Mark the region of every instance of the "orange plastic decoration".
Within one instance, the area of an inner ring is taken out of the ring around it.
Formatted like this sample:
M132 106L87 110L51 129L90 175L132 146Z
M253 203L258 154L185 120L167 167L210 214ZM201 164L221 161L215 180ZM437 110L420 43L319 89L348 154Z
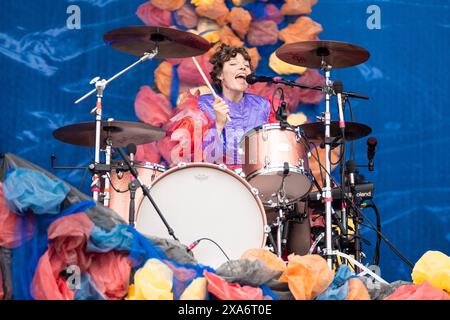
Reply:
M279 281L288 283L289 288L296 300L311 300L315 298L326 290L332 282L334 277L334 271L329 268L325 259L318 255L310 255L300 256L292 254L288 256L288 265L286 270L280 278Z
M286 0L282 7L281 8L281 12L285 15L296 15L309 14L313 11L311 7L317 3L317 0Z
M229 14L228 15L228 21L230 22L231 26L231 27L242 40L247 33L248 33L250 26L250 25L252 18L250 13L246 10L242 8L237 7L233 7Z
M286 265L284 261L273 253L266 249L262 248L255 249L250 249L244 252L240 259L246 259L251 261L258 260L262 262L271 269L282 271L286 271Z
M172 11L176 10L180 8L185 4L185 0L169 0L171 1L163 0L150 0L151 4L160 9L165 10Z
M323 31L322 26L314 21L310 18L305 16L301 16L294 23L290 24L285 28L280 31L278 36L280 40L286 43L290 43L302 41L314 40L318 40L318 34Z

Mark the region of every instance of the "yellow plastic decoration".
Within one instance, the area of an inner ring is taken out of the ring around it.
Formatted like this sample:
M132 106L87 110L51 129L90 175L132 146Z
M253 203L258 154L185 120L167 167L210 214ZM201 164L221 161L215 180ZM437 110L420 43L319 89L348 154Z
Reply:
M283 61L277 57L275 52L270 55L269 62L269 67L278 74L281 75L302 74L306 72L307 68L293 65L287 63Z
M304 113L300 112L298 113L294 113L289 115L287 119L288 123L293 126L298 126L307 122L307 117Z
M154 79L156 86L160 92L166 96L166 97L170 97L170 91L172 75L172 66L169 62L164 61L155 69L154 74Z
M211 5L213 4L215 0L191 0L191 3L195 5L195 6L204 5Z
M250 3L254 2L256 0L232 0L232 3L236 6L243 6Z
M168 266L159 260L155 259L149 259L141 269L137 270L134 276L134 284L130 285L129 291L126 300L173 300L172 286L173 284L173 272Z
M206 278L202 277L201 277L194 279L189 286L185 289L183 293L180 297L180 300L206 300L207 288L207 282Z
M413 268L412 277L414 284L419 285L426 281L434 287L440 289L444 290L450 294L450 257L441 252L437 251L427 251L417 262Z
M215 43L219 41L220 39L220 29L221 29L220 25L215 22L214 21L207 18L201 18L198 20L197 29L197 33L211 43Z

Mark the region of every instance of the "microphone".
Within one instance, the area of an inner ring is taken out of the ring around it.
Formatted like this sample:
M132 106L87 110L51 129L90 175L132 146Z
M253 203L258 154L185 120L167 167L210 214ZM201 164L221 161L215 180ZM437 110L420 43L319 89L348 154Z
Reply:
M268 82L270 83L278 81L281 78L277 77L259 76L258 76L254 74L249 74L246 78L246 82L249 84L253 84L259 82Z
M135 144L133 143L131 143L126 146L128 154L129 154L130 162L131 166L135 165L134 164L134 158L137 151L137 148Z
M333 89L335 93L337 96L338 105L339 113L339 126L344 133L345 127L345 123L343 111L342 99L343 87L343 83L340 81L334 81L333 85Z
M369 171L373 171L374 169L374 163L373 161L375 154L377 142L377 139L373 137L369 137L367 141L367 157L369 162L368 167Z

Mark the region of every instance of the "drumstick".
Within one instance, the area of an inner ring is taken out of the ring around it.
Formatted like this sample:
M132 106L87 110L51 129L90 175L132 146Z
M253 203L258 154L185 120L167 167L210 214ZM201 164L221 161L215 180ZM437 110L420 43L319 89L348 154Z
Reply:
M196 57L192 57L193 61L202 77L205 83L208 87L212 93L214 98L217 99L218 97L221 101L222 100L216 93L200 66L195 58ZM229 115L227 113L227 118L230 123L231 119Z

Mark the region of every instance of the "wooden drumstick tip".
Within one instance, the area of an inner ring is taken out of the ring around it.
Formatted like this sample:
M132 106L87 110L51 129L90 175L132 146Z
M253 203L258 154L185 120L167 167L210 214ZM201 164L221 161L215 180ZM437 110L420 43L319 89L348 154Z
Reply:
M216 93L200 66L194 56L192 59L194 63L202 77L205 83L208 87L210 90L214 98L222 100ZM227 118L228 122L231 122L231 119L229 115L227 115Z

